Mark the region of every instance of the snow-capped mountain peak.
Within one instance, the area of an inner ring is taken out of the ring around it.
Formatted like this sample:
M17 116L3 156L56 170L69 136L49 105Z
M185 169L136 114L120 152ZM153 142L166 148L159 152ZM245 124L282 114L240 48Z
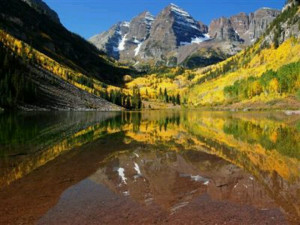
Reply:
M199 58L195 58L191 57L191 65L203 63L202 56L207 51L216 51L217 58L213 58L211 62L224 59L224 55L230 55L235 53L241 49L240 46L249 45L256 40L279 13L278 11L264 8L248 15L245 13L234 15L229 18L222 17L212 21L209 27L200 21L198 21L187 11L173 3L165 7L155 18L150 12L146 11L141 13L129 22L118 23L109 30L91 38L90 41L100 49L104 51L109 55L117 59L121 62L128 63L135 65L146 63L154 63L171 66L188 63L189 56L200 54ZM206 57L216 57L208 53Z
M126 21L125 21L121 23L121 26L128 27L130 27L130 22Z
M145 14L145 21L152 22L150 21L154 21L155 17L149 12L147 11Z
M186 11L173 3L171 3L167 8L173 16L175 18L175 22L177 25L178 26L185 27L196 30L198 30L194 32L200 31L200 26L198 22ZM202 36L201 34L200 36Z
M173 12L179 15L186 17L191 17L191 15L186 11L181 8L173 3L172 2L169 6L172 12Z

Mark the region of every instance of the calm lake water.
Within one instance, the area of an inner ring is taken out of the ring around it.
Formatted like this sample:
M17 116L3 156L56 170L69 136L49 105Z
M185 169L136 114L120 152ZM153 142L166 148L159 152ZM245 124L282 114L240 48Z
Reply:
M243 113L183 111L153 111L140 113L28 113L0 114L0 224L73 224L254 224L299 224L300 218L300 116L274 112L254 113Z

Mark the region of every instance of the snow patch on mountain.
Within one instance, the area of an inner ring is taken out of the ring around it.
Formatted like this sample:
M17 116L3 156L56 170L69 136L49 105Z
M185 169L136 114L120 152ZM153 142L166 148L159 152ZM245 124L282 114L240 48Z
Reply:
M142 41L140 41L135 37L133 37L133 43L138 44L142 43L140 42Z
M180 45L183 46L192 44L196 43L194 44L199 44L205 41L207 41L211 39L209 35L210 34L204 34L204 37L196 37L191 39L191 42L180 42Z
M134 51L135 52L135 56L137 56L139 54L141 47L143 43L142 41L141 43L139 43L137 47Z
M119 43L118 48L119 51L123 51L125 48L125 46L127 38L126 39L127 35L126 33L122 38Z
M178 6L172 3L170 5L171 11L175 14L177 19L176 23L180 25L187 26L197 30L199 30L199 26L197 22L193 18L190 14Z
M187 26L191 27L197 30L199 30L199 28L194 24L190 22L192 21L185 22L187 21L176 21L176 23L180 25Z
M126 21L122 23L122 26L126 27L130 27L130 22Z
M182 9L178 6L173 3L171 3L170 6L171 6L171 10L175 13L180 15L184 17L191 17L189 13Z
M155 19L155 17L149 12L148 11L145 15L145 22L147 25L151 25Z

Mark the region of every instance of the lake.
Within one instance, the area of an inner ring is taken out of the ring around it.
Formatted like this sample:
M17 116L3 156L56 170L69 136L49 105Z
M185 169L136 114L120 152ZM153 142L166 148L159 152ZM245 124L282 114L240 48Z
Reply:
M300 218L300 115L287 115L282 112L239 112L159 111L144 112L96 113L97 112L5 113L0 114L0 224L160 224L299 224Z

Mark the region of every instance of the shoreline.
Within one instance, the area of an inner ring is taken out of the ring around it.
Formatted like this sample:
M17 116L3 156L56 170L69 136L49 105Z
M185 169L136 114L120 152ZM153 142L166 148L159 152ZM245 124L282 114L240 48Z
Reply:
M174 106L171 104L166 104L154 102L145 102L147 106L150 104L154 107L146 107L142 109L134 112L145 112L149 111L170 110L188 110L211 111L238 112L244 112L263 111L261 112L270 111L281 111L286 113L287 115L300 114L300 101L293 97L283 99L270 101L268 102L259 101L251 102L239 102L228 105L208 106L202 106L188 107L183 105L179 106L179 105ZM0 112L8 111L35 112L125 112L131 112L131 110L127 110L121 107L117 106L113 107L93 108L58 108L54 107L50 108L44 108L32 105L27 105L23 106L19 106L15 109L9 110L4 109L0 107Z

